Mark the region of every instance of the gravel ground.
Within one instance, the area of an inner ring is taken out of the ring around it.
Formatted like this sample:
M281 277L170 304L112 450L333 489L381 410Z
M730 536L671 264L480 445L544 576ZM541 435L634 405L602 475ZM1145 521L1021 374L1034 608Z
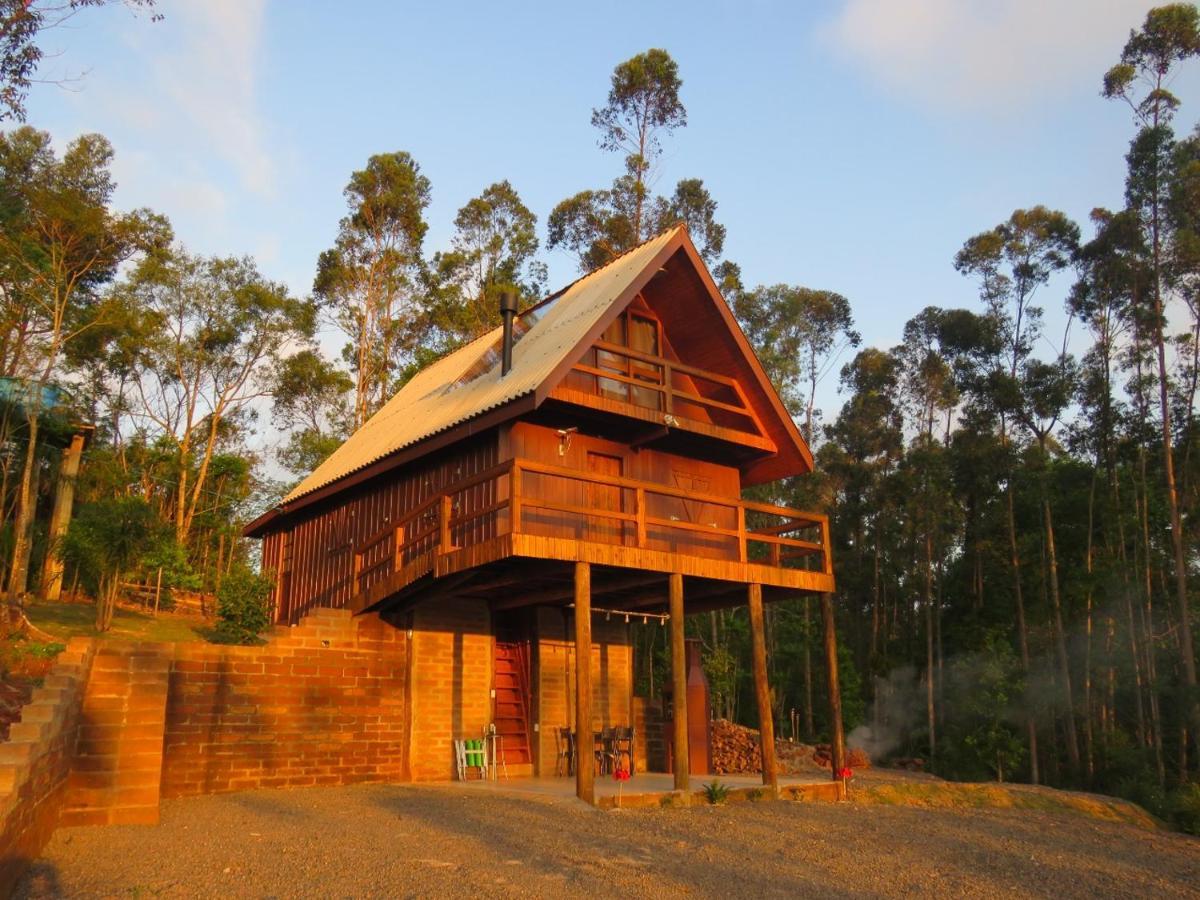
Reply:
M406 786L362 786L290 791L262 791L164 802L161 826L59 829L17 892L17 897L307 897L611 896L1017 897L1200 897L1200 840L1103 822L1076 815L1007 810L964 810L825 804L769 803L605 812L562 801L460 793L451 789Z

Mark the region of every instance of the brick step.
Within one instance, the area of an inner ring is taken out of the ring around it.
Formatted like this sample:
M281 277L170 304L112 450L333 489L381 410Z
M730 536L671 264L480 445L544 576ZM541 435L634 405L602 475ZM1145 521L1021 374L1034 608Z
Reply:
M92 674L84 691L81 721L60 824L64 825L123 824L156 824L158 820L168 685L172 648L150 644L104 646L96 653Z

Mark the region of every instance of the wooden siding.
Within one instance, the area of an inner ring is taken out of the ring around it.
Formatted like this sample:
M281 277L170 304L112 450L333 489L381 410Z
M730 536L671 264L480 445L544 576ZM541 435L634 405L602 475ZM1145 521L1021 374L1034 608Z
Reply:
M390 549L385 542L370 543L381 532L391 534L390 523L396 523L451 485L494 466L497 461L497 438L494 430L413 465L388 474L335 498L334 502L314 509L285 528L266 535L263 551L263 571L275 573L275 622L293 625L311 607L347 607L355 581L367 588L390 573ZM456 495L456 512L468 512L491 505L495 499L496 482L483 482ZM495 535L495 517L479 516L460 528L455 537L465 543L482 542ZM430 524L426 516L410 527L410 536ZM366 546L355 572L356 547ZM436 527L437 509L433 508L433 523Z
M740 480L737 468L648 449L636 450L622 444L575 432L567 443L552 429L523 422L512 424L505 441L502 436L502 459L518 458L583 472L594 471L588 459L597 456L620 459L620 476L633 481L735 500L740 499ZM636 522L617 518L603 520L597 510L631 514L635 508L634 488L607 488L546 473L528 472L523 477L522 531L534 535L637 546ZM646 517L727 530L737 529L736 511L732 507L666 495L649 494L646 498ZM739 549L735 538L705 532L659 527L647 529L645 548L711 558L735 558ZM577 507L581 512L571 513L532 506L538 500ZM559 448L565 444L565 452L560 455Z

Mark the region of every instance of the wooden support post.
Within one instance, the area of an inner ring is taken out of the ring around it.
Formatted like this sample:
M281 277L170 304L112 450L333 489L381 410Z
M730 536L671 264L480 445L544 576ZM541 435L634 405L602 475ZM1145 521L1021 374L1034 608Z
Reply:
M739 504L737 508L738 553L740 562L744 563L748 561L747 539L746 516L746 512L745 507Z
M748 585L749 616L752 644L752 665L759 716L763 783L778 793L778 778L770 687L768 681L762 591L762 584L752 583Z
M839 796L845 798L845 782L838 775L845 766L845 749L840 688L838 677L837 646L832 597L831 593L825 592L820 595L820 602L823 625L823 635L826 660L828 693L830 718L831 771L834 779L839 784Z
M590 804L594 804L594 785L591 670L591 572L589 563L578 561L575 565L575 593L574 597L576 684L576 765L576 779L577 797Z
M676 573L669 575L669 605L672 666L673 730L673 758L674 790L689 791L689 753L687 707L687 682L684 629L683 583L681 574Z

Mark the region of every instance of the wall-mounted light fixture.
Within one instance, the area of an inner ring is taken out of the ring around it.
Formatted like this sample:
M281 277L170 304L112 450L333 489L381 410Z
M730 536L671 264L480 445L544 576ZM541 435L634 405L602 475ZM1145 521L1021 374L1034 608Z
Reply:
M573 435L578 431L578 427L571 427L557 430L557 434L559 439L558 454L561 457L565 457L567 451L570 447Z

